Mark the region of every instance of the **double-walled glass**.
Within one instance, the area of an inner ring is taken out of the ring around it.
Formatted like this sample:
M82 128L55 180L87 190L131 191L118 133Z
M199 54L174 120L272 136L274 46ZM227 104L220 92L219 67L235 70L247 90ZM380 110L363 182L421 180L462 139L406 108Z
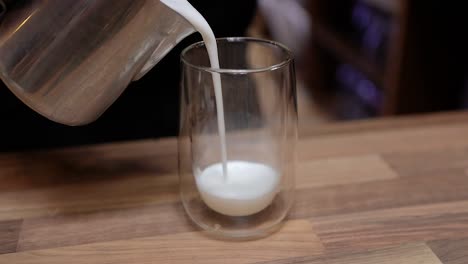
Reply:
M227 38L217 40L219 53L220 69L211 68L206 48L203 42L188 47L182 54L181 117L179 143L179 168L181 199L188 215L198 226L214 235L232 238L252 238L266 235L278 228L292 206L294 195L295 148L297 139L297 107L294 62L291 52L283 45L270 41L248 38ZM219 133L213 75L221 76L226 132L227 160L227 175L223 174L221 142Z

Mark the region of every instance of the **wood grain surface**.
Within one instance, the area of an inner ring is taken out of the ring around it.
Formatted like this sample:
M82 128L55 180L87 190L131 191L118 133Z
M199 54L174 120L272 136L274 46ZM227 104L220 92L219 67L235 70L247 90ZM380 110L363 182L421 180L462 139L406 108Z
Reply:
M239 263L288 264L292 263L329 264L394 264L468 264L468 121L468 113L449 113L392 119L329 125L302 130L298 152L296 202L283 228L273 235L260 240L244 242L232 242L217 240L207 237L191 224L184 213L178 197L177 154L177 141L173 138L56 150L44 152L0 154L0 264L43 263Z
M468 263L468 239L460 239L456 240L452 239L446 240L435 241L428 243L433 250L445 264L464 264Z
M19 233L21 226L21 220L16 220L18 221L10 221L0 222L0 254L3 254L16 252L17 245Z
M311 223L304 220L288 221L281 231L261 240L242 242L232 242L218 241L205 237L199 232L175 233L166 235L123 240L119 240L102 243L83 244L78 246L54 248L36 251L27 251L22 253L5 255L2 260L6 263L15 263L19 264L36 263L40 257L41 263L57 264L66 263L113 263L117 264L138 263L212 263L221 263L228 258L230 263L253 263L263 261L288 258L322 253L324 249L319 239L312 230Z

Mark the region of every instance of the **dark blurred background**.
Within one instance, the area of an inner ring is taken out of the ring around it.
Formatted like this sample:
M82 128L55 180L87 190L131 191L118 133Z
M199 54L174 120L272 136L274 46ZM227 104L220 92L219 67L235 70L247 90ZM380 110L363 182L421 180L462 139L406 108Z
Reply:
M322 123L398 115L462 109L468 108L468 87L467 24L462 1L406 0L249 0L224 1L192 0L192 4L206 17L218 37L245 35L273 39L284 43L292 49L297 58L300 125L318 125ZM69 127L53 123L35 113L13 96L6 87L0 84L0 151L14 151L161 137L177 135L178 125L179 69L179 55L182 49L201 38L196 34L184 40L149 73L141 80L132 84L120 98L97 122L83 127Z
M302 109L301 120L340 121L398 115L463 109L468 107L467 28L466 11L461 2L404 0L298 0L290 1L272 0L259 0L262 15L259 24L266 24L262 32L284 42L290 42L290 46L297 49L295 54L300 54L299 67L303 94L300 98ZM282 26L277 21L278 16L288 22ZM304 43L298 44L297 39Z

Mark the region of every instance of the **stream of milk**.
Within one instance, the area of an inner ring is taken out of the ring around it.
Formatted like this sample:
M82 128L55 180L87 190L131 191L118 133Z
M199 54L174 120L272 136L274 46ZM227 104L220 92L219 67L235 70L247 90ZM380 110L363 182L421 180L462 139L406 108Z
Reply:
M213 31L208 23L200 13L186 0L162 0L160 1L183 17L200 33L207 49L212 69L219 69L220 65L218 55L218 49L216 39ZM226 179L227 177L227 156L226 135L224 115L224 110L221 77L219 73L213 73L212 75L214 86L217 114L218 130L221 148L221 158L223 166L223 174Z

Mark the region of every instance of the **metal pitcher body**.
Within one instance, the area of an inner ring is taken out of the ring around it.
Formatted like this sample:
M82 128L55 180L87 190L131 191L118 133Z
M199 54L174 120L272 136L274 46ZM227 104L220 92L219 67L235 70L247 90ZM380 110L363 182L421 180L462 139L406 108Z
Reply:
M162 58L182 39L194 31L190 24L157 0L120 0L116 1L100 0L2 0L3 14L0 20L0 77L14 94L30 107L51 120L68 125L83 125L96 120L121 94L132 80L140 78Z

